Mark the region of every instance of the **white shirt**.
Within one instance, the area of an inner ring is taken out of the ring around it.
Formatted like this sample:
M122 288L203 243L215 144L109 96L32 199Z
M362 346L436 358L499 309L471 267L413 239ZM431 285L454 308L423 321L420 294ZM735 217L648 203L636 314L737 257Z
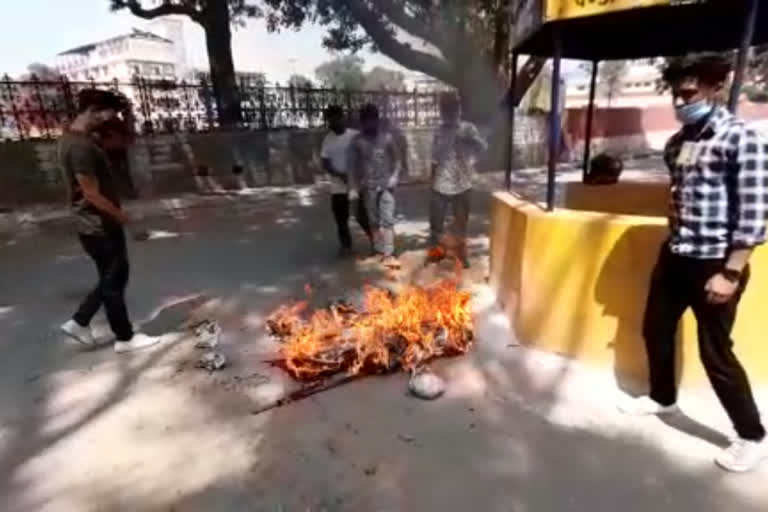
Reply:
M346 129L345 132L339 135L332 131L327 134L323 141L321 148L321 158L330 160L332 166L335 171L342 174L347 174L348 170L348 152L350 144L353 139L358 132L352 129ZM348 192L348 185L336 176L330 176L331 194L343 194Z
M487 144L480 134L477 128L471 123L463 121L457 124L442 125L434 136L432 152L432 162L436 167L433 189L438 192L445 195L455 195L463 193L472 188L472 180L474 159L479 153L487 148Z

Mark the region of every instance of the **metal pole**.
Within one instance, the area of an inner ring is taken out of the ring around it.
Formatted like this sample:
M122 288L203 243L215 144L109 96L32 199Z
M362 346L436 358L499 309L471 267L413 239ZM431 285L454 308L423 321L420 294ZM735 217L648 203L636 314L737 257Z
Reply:
M561 127L560 104L560 88L562 45L561 36L557 27L554 27L553 32L554 43L551 91L549 126L549 155L547 179L547 186L546 199L548 211L553 211L555 206L555 191L556 169L560 146L560 131Z
M594 60L592 64L592 68L589 97L589 101L587 109L587 113L585 135L585 139L584 158L582 172L582 182L585 183L587 179L590 169L591 147L592 132L593 126L594 106L596 91L596 86L599 67L599 60Z
M754 35L758 9L758 0L749 0L748 10L745 17L741 43L737 59L736 68L734 72L734 80L730 92L728 108L733 113L737 112L739 98L743 84L748 54Z
M508 192L511 188L511 175L514 164L514 140L515 118L516 97L518 68L518 58L519 56L517 52L513 52L511 64L511 82L508 97L508 108L509 130L506 143L507 155L507 166L505 174L505 187Z

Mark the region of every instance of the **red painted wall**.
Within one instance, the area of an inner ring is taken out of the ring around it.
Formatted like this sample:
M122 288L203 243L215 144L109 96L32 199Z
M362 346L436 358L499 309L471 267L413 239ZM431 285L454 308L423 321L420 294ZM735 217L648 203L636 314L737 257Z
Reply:
M614 108L595 108L593 120L593 137L597 138L639 135L651 132L678 130L679 124L675 118L673 108L664 106L653 106L645 108L628 107ZM565 129L573 142L583 140L585 136L586 118L586 108L572 108L567 110ZM739 108L739 116L751 121L768 120L768 105L762 104L743 103Z

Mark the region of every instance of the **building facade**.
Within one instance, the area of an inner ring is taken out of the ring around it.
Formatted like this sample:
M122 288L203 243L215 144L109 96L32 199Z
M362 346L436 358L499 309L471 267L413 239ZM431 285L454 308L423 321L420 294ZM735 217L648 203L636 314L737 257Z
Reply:
M598 77L595 104L600 107L624 108L629 107L645 108L650 106L669 105L671 100L669 94L658 92L658 84L661 77L658 68L654 65L641 61L629 61L609 95L606 84L602 83L600 75ZM571 108L586 107L589 102L590 76L591 70L589 66L583 72L575 73L568 79L566 89L566 107Z
M174 80L177 76L177 53L172 41L151 32L135 29L130 33L121 35L105 40L80 46L63 52L57 55L55 65L56 70L71 81L94 81L98 82L115 81L127 83L137 77L158 80Z

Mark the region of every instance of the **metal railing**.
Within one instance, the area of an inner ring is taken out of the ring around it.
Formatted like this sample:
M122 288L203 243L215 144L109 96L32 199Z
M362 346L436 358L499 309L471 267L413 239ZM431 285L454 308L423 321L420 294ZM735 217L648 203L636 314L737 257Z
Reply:
M109 82L75 82L64 79L44 80L33 77L26 81L14 80L6 75L0 81L0 140L18 140L56 137L74 116L76 95L81 89L100 88L119 91L131 101L138 133L191 132L206 132L220 129L212 85L208 81L182 82L136 78L131 83ZM267 130L293 128L315 128L323 126L323 111L329 104L339 104L354 118L359 107L368 102L378 105L383 116L401 127L433 126L439 119L437 93L413 91L345 91L330 89L286 87L241 83L237 90L240 100L242 121L235 128L247 130Z

